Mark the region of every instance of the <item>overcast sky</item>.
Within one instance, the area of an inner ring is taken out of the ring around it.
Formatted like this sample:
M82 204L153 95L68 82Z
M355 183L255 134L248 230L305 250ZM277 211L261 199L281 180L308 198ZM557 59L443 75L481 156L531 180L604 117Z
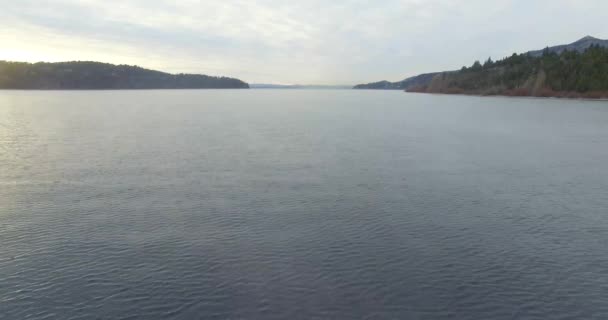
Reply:
M304 0L300 1L210 0L205 1L187 0L0 0L0 60L43 61L91 60L115 63L134 64L170 72L184 72L237 77L250 83L351 84L387 79L393 82L418 73L454 69L491 56L495 58L552 45L572 42L586 35L608 38L608 0L384 0L354 1Z

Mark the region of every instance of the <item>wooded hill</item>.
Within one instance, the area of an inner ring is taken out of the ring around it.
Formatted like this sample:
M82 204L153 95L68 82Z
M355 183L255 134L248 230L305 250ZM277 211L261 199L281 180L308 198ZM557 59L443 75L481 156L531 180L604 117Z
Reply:
M51 63L33 63L0 61L0 89L188 89L211 88L249 88L248 84L238 79L223 77L218 77L196 74L173 74L141 68L137 66L117 65L95 62L82 61Z
M477 61L470 67L464 67L459 71L439 73L427 84L409 88L408 92L418 92L460 94L524 96L559 97L608 98L608 48L597 45L592 45L582 52L564 50L559 53L546 49L541 55L517 54L495 62L489 59L483 64Z

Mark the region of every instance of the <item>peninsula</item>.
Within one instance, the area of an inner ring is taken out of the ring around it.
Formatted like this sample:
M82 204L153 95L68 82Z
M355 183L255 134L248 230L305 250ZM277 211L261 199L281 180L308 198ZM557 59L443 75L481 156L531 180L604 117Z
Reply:
M488 58L483 64L477 61L471 67L463 67L459 70L425 74L409 78L399 82L381 82L355 86L354 89L398 89L410 92L481 95L528 96L545 97L590 98L594 99L608 98L608 41L588 36L570 44L548 47L542 50L531 51L521 54L515 54L497 61Z

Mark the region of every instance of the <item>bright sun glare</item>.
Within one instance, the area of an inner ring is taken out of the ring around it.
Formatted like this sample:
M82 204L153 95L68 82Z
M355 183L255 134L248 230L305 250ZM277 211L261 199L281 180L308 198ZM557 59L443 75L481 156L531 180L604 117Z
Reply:
M3 49L0 53L0 60L14 61L35 62L43 61L52 62L56 60L53 55L47 52L37 52L32 50L28 50L12 49Z

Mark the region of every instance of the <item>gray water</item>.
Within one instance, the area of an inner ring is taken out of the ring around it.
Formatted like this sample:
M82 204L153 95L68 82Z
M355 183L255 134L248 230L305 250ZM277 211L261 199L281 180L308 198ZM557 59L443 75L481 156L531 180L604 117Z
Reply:
M0 91L0 319L608 319L608 102L425 95L392 91L186 90L180 91L33 92Z

